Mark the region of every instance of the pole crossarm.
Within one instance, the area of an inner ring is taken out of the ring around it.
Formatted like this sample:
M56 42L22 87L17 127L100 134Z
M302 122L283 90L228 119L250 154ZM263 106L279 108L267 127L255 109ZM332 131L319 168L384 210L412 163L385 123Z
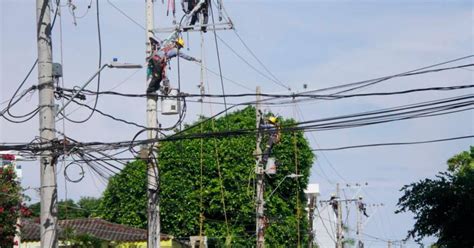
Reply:
M157 28L153 29L154 34L155 33L172 33L178 29L178 30L182 31L183 30L187 30L184 32L199 32L202 30L194 30L194 28L197 28L206 27L208 31L210 31L217 30L215 31L224 30L230 30L234 29L234 24L230 21L228 22L212 24L194 25L181 26L183 27L176 26L172 27Z

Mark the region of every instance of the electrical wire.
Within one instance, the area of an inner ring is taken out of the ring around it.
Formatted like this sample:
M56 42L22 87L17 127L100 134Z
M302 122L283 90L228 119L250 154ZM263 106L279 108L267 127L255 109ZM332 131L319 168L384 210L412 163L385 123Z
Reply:
M435 143L449 141L464 139L474 138L474 135L465 135L467 136L462 136L446 138L441 139L427 140L420 141L404 142L381 143L370 144L358 145L348 146L329 148L320 148L312 149L312 151L335 151L351 149L362 148L375 147L386 146L390 146L411 145L424 144L431 143Z
M241 37L238 33L236 29L234 28L233 30L236 35L241 42L247 50L262 67L276 82L279 85L289 90L291 90L291 88L287 85L286 85L277 78L265 65L255 54Z
M225 89L223 80L221 63L219 49L215 27L215 23L212 5L211 6L211 1L209 1L209 7L210 9L213 28L214 39L215 43L217 59L218 61L219 73L222 91L222 94L225 95ZM225 114L226 116L228 115L227 108L227 102L225 97L223 97L224 105L224 106L226 110Z
M102 45L101 36L100 21L100 17L99 0L96 0L96 24L97 28L98 48L99 52L98 61L98 68L101 68L102 64ZM96 110L96 108L98 104L99 97L97 95L91 113L83 120L79 120L79 121L68 118L66 119L74 123L84 123L91 119ZM97 92L99 92L100 88L100 86L101 72L99 71L97 75ZM63 117L67 117L64 114Z
M78 101L74 100L71 101L81 106L85 107L98 113L113 120L124 123L126 124L135 126L141 128L148 128L144 126L134 122L128 121L124 119L118 118L109 114L103 112L97 109L98 108L93 109L89 106L85 104L79 103ZM61 114L65 120L71 120L62 113Z
M337 171L324 152L321 152L321 154L326 161L327 163L330 167L335 173L338 177L339 176L345 183L346 181L342 175ZM299 115L300 120L305 121L304 116L301 109L298 105L299 104L295 103L297 108L297 112ZM309 132L309 134L314 142L319 149L320 147L320 146L315 137L313 133L314 132ZM327 177L327 176L320 165L319 167L324 176ZM330 184L334 184L329 178L325 178Z
M132 22L139 27L144 30L146 30L146 28L141 24L137 21L128 15L121 9L109 0L107 0L108 3L119 12L125 17L128 19Z
M215 138L224 137L226 138L234 136L247 135L251 135L256 133L251 130L238 130L240 131L224 132L216 132L199 134L187 135L181 135L177 137L170 136L160 139L161 142L179 140L185 139L208 138ZM121 148L129 146L135 146L152 143L156 142L156 139L150 139L146 140L136 141L132 142L128 141L105 143L107 142L86 142L77 144L74 146L81 147L95 147L99 148L103 150L107 150ZM47 149L52 149L52 146L43 146L51 143L49 142L39 142L41 143L30 144L8 145L10 144L0 146L0 150L10 150L29 151L36 152L41 151ZM313 131L317 129L297 128L289 128L286 130L282 130L282 132L291 132L301 130L307 132L308 130ZM458 136L452 139L460 139ZM42 143L42 147L38 146Z
M15 118L21 118L29 116L26 120L16 121L17 120L12 120L4 116L3 110L1 116L5 118L7 120L14 123L23 123L28 121L34 117L39 111L39 108L36 109L25 115L20 116L18 117L10 113L11 104L16 95L20 90L28 79L38 63L38 59L36 59L25 77L14 92L13 96L12 96L6 109L8 114L12 117ZM60 0L56 0L57 7L56 8L51 26L51 31L54 27L60 6L59 7ZM40 25L37 22L37 34L39 34ZM46 8L48 2L45 2L43 8ZM43 18L44 17L39 18L42 20ZM21 96L20 99L22 98Z
M445 91L460 90L474 88L474 84L469 84L467 85L447 86L443 86L423 88L418 88L400 91L384 92L378 92L366 93L343 95L336 95L330 94L326 95L304 94L286 94L264 93L258 94L257 96L275 98L306 98L322 100L334 100L357 97L380 96L384 96L399 95L431 91ZM157 94L158 97L185 98L199 98L203 97L214 98L221 98L225 97L229 98L252 97L256 97L257 93L237 93L235 94L229 94L225 95L221 94L184 94L176 96L160 95ZM147 94L139 94L123 93L112 91L102 91L98 92L87 90L83 90L82 92L87 95L106 95L136 98L142 98L147 96ZM57 88L60 90L70 92L75 92L75 89ZM253 103L252 101L247 103Z
M283 85L278 81L268 76L264 73L262 72L254 66L244 58L238 53L226 42L219 36L216 37L234 54L247 65L261 76L266 79L273 83L277 84L276 85L284 87L286 89L290 89L286 87L288 86Z

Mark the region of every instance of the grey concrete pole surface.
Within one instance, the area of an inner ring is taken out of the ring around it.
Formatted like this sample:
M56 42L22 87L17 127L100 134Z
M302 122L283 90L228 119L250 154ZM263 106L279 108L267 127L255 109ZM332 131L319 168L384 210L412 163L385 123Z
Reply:
M39 102L39 116L40 134L41 142L48 142L55 139L55 125L54 102L54 85L52 73L52 62L51 25L50 6L48 0L36 0L37 13L37 35L38 57L38 80ZM41 247L58 247L57 224L57 195L56 170L56 162L53 156L52 150L43 150L40 155L40 227ZM48 146L47 144L42 146Z
M154 147L159 145L156 143L149 146L148 155L149 156L147 170L148 174L147 178L148 184L148 192L147 190L148 198L147 216L148 224L148 237L147 248L155 248L160 247L160 220L159 197L159 173L156 162L153 156L155 151ZM147 118L147 127L151 129L147 133L149 139L157 138L157 132L156 128L158 127L157 116L157 96L153 96L149 95L147 98L147 106L146 110ZM153 0L146 0L146 57L149 58L152 53L152 47L149 38L153 37L154 19L154 5ZM147 87L151 80L147 74Z
M338 182L336 185L336 191L337 209L337 242L336 246L337 248L341 248L343 247L342 242L342 232L343 234L342 225L342 207L341 205L342 201L340 199L340 186Z
M313 225L314 219L313 220L314 214L314 210L316 202L316 196L312 195L310 196L309 197L309 231L308 246L309 248L313 248L314 238L314 229Z
M265 229L264 203L264 170L261 163L262 157L262 151L260 146L262 139L262 134L259 132L257 132L256 148L255 152L256 158L256 172L257 176L256 191L256 231L257 235L256 246L257 248L261 248L265 246L264 227ZM261 116L260 95L260 87L256 87L256 127L258 131L260 127Z

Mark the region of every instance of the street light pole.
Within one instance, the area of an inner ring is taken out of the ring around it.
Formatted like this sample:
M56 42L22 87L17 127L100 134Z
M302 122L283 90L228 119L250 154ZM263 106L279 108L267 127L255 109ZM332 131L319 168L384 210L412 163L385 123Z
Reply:
M267 198L268 199L274 194L279 187L284 181L287 178L297 178L302 176L303 175L299 174L291 173L293 174L286 175L279 183L270 194Z
M99 69L95 74L90 77L86 83L82 85L80 89L76 91L76 92L62 107L57 113L56 116L60 114L66 107L66 106L70 104L78 94L84 90L84 88L88 86L96 76L100 74L101 71L107 67L109 68L128 69L135 69L142 68L142 65L137 64L121 63L113 62L109 64L105 64L101 67Z

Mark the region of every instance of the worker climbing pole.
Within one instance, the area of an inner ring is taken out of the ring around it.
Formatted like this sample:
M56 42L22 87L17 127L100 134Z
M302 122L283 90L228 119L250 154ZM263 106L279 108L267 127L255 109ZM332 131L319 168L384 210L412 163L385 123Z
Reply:
M280 142L281 132L277 117L272 116L266 119L264 119L257 105L257 125L258 131L257 144L257 148L255 152L257 158L256 161L257 164L256 169L257 179L256 192L256 222L257 242L256 247L261 248L265 246L265 230L268 224L268 222L264 212L265 208L264 192L265 188L264 180L264 176L267 171L264 169L270 157L274 145ZM261 152L260 143L265 133L269 133L269 137L267 143L263 152Z
M171 41L166 40L162 42L163 46L160 46L160 42L153 38L149 38L152 45L152 53L148 59L148 74L150 77L150 81L146 90L147 94L150 94L160 90L163 95L168 95L171 89L170 85L169 80L166 76L166 68L169 64L171 59L177 56L189 61L195 61L200 63L202 61L200 60L185 54L180 51L181 48L183 48L185 43L184 40L180 37L178 31L176 37Z

